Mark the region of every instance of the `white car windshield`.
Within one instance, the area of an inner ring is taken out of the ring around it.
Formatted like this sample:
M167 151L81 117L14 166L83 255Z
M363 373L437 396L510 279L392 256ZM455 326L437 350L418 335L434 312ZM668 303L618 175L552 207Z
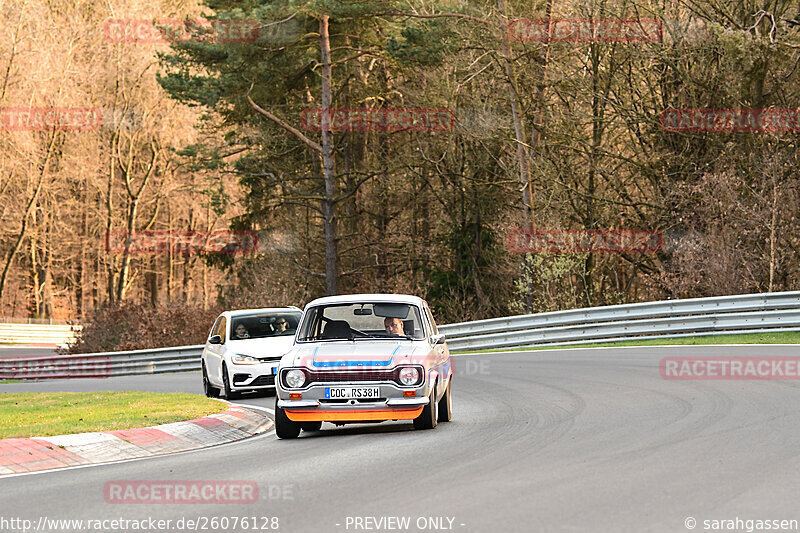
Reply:
M298 340L303 341L342 339L356 340L361 339L396 339L422 340L425 335L418 307L410 304L386 302L387 303L362 303L323 305L310 308L302 325Z
M263 313L248 315L240 315L232 317L230 340L238 340L282 336L293 336L296 332L301 315L300 313L284 313Z

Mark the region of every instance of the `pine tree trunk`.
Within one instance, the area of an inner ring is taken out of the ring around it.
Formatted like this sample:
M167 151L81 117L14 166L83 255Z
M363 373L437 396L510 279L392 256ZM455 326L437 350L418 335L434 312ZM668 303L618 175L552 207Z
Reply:
M331 128L330 108L332 100L330 44L328 29L329 15L322 15L319 22L320 34L320 47L322 60L321 71L322 76L321 85L322 119L321 138L323 175L325 190L322 206L325 244L325 259L326 295L338 295L338 270L336 232L335 203L336 188L333 149L333 135Z

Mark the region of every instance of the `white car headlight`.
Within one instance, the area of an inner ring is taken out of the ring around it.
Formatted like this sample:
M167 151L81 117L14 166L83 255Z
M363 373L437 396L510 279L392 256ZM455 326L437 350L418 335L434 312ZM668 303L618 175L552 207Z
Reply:
M305 374L302 370L298 369L291 369L285 374L284 379L286 383L289 388L297 388L302 387L306 380Z
M252 365L259 364L262 362L258 359L250 356L238 354L234 354L231 359L233 364L242 365Z
M398 376L401 383L406 386L412 386L416 384L419 380L420 375L419 370L415 367L403 367L399 372Z

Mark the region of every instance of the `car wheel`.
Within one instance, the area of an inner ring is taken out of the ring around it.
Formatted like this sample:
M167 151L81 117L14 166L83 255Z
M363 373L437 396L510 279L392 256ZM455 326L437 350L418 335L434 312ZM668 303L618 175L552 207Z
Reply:
M432 429L436 427L437 423L437 413L436 413L438 404L435 400L435 388L432 388L429 398L429 403L423 409L421 413L413 422L415 429Z
M301 429L301 424L293 421L288 418L283 408L278 407L278 399L276 396L275 411L275 425L276 435L281 439L292 439L298 437Z
M203 387L205 396L211 398L215 398L219 397L219 389L211 385L210 381L209 381L205 365L203 362L202 367L202 373Z
M448 385L444 395L439 402L438 407L438 422L447 422L451 421L452 417L452 400L451 396L452 378L448 383Z
M223 379L225 399L230 401L240 398L240 394L231 390L230 382L228 373L226 365L223 364L223 373L222 377Z
M302 430L308 432L313 432L320 431L322 424L320 420L315 422L301 422L299 425Z

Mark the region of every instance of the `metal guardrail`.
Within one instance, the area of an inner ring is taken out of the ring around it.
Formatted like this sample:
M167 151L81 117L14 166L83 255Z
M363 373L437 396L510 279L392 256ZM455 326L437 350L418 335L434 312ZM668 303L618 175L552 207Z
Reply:
M454 351L543 346L570 345L648 338L676 338L693 336L791 331L800 331L800 291L641 303L571 310L492 319L439 326L440 332L446 334L449 348ZM202 345L168 348L60 356L6 358L0 360L0 379L29 379L116 376L199 370Z
M441 326L439 330L447 336L448 346L455 351L563 345L576 345L601 342L615 342L640 338L675 338L694 335L755 333L800 330L800 292L783 292L641 303L570 310L493 319Z
M0 358L0 379L42 379L65 378L97 378L114 376L137 375L197 370L201 369L200 358L203 345L139 350L120 352L108 352L84 354Z

